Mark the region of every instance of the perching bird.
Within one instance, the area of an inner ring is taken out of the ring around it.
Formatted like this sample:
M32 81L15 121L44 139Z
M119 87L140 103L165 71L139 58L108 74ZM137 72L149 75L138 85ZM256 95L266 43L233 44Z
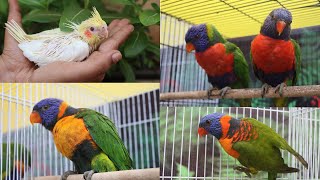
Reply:
M93 110L82 108L77 109L70 106L65 102L59 99L53 98L49 98L39 101L34 107L30 119L31 123L40 123L48 130L52 132L55 144L59 152L69 159L74 162L75 166L76 172L68 171L63 174L62 179L66 179L68 175L76 173L84 173L84 178L90 180L92 176L95 172L105 172L123 170L128 170L133 168L133 163L126 148L118 134L114 124L108 117Z
M268 180L275 180L277 176L277 173L289 173L298 172L300 169L289 167L285 164L281 154L280 149L286 150L296 157L306 168L308 168L308 164L301 155L300 155L293 149L290 146L283 138L270 128L257 120L252 118L243 118L239 120L220 113L214 113L205 116L201 119L198 130L199 135L202 136L208 134L215 136L219 141L221 145L228 154L238 160L244 167L240 166L236 167L235 169L246 173L251 178L251 174L255 174L259 171L268 171Z
M205 71L212 86L221 89L220 94L223 97L229 89L234 88L248 88L249 84L249 70L248 65L242 52L235 44L229 42L225 39L222 36L214 26L209 24L201 24L196 26L191 27L187 32L185 37L186 47L187 52L192 52L190 51L195 50L195 56L198 63ZM240 102L241 106L251 106L251 100L243 100ZM208 91L208 96L209 98L213 89Z
M2 146L2 153L1 151L2 156L1 160L2 166L1 165L2 169L1 168L2 175L1 179L4 180L19 180L22 178L24 178L25 172L27 168L31 167L31 156L29 151L21 144L16 144L16 148L14 143L10 143L10 157L7 149L8 147L7 143L3 143ZM6 169L6 168L8 164L8 169Z
M24 56L39 66L43 66L56 61L82 61L92 53L108 36L107 24L100 16L97 10L93 7L92 17L84 21L80 24L76 24L72 22L68 22L67 26L74 30L71 32L63 32L58 28L41 32L36 34L30 35L26 34L20 26L13 20L5 24L8 31L19 43L19 47L23 52Z
M260 34L255 37L251 44L251 57L254 71L255 75L258 79L264 83L262 87L262 97L267 93L269 86L276 87L275 93L278 92L281 97L283 93L283 88L286 84L289 85L296 85L298 75L300 71L301 62L300 57L300 48L297 42L290 38L291 25L292 21L292 15L288 10L281 8L274 10L268 15L263 24L260 31Z

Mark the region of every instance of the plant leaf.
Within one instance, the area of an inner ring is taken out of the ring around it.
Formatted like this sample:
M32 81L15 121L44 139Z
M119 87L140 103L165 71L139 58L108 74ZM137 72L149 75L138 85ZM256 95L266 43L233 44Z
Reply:
M8 11L8 1L6 0L0 0L0 14L4 16L6 16ZM0 18L2 18L1 16Z
M159 8L158 4L154 3L151 3L151 5L159 14L160 12L160 6Z
M135 3L131 0L109 0L109 2L116 4L120 4L131 5L135 5Z
M157 45L151 42L149 42L147 47L146 50L153 53L154 55L155 53L155 56L159 58L160 56L160 49L159 45Z
M88 9L88 7L90 0L84 0L84 8L87 9Z
M119 63L120 69L125 78L125 79L127 82L131 82L135 81L135 74L131 65L124 59L120 60Z
M125 57L133 57L137 55L143 51L147 46L149 41L147 35L142 31L134 31L130 36L127 41L125 45L124 51Z
M24 23L26 21L38 22L41 23L58 22L61 16L61 14L57 12L55 12L44 10L39 10L35 9L37 10L33 10L29 13L24 16L23 19Z
M19 0L19 3L21 3L21 5L28 7L32 9L34 8L39 9L45 9L47 8L46 4L47 4L46 0Z
M60 26L61 31L69 32L73 30L72 29L68 27L66 27L66 23L71 21L77 24L79 24L83 21L87 19L91 16L91 11L87 9L82 9L76 0L71 0L69 1L64 1L64 10L60 19L59 28Z
M144 26L148 26L158 23L160 20L160 13L153 10L146 10L141 13L140 13L139 17L140 21Z
M141 22L140 21L137 17L131 17L125 14L113 13L109 13L108 15L102 16L102 19L106 21L106 23L110 23L112 21L116 19L122 19L126 18L126 19L130 20L131 25L132 24L136 24Z

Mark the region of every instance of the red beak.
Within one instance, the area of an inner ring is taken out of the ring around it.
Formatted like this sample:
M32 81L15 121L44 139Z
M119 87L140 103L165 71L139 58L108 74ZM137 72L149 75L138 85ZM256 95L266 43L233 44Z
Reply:
M188 53L189 53L196 48L194 46L192 43L187 43L186 45L186 49Z
M40 115L37 113L39 112L33 111L30 116L30 121L32 125L35 123L41 123L42 121Z
M277 31L279 36L280 36L286 26L286 23L283 21L277 21L276 26Z
M200 127L199 129L198 127L198 133L200 136L201 137L207 135L208 133L204 128Z

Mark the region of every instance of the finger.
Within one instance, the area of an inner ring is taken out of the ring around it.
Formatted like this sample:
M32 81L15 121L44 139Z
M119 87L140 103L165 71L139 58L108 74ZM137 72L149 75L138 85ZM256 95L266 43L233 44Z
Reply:
M100 45L99 50L99 51L104 52L106 52L110 50L114 50L118 49L121 44L127 39L134 29L135 28L131 25L127 25L125 26L114 34L114 35L109 38L104 42Z
M118 19L114 20L108 25L108 31L112 30L113 28L117 26L117 24L121 21Z
M9 0L9 6L8 21L11 21L13 19L15 21L21 26L21 17L20 8L18 2L18 0Z
M127 19L123 19L121 20L116 24L117 25L111 28L110 29L109 34L110 32L110 36L111 36L121 29L122 28L129 24L129 20Z

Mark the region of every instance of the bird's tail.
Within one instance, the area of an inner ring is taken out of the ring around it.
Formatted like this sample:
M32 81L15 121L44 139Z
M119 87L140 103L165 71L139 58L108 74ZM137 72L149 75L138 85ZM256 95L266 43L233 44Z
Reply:
M287 107L288 105L288 98L287 97L284 97L280 98L274 98L273 101L275 107Z
M241 107L251 107L251 99L240 99L236 101L240 104Z
M20 43L24 41L25 41L29 40L27 39L27 35L21 27L13 20L12 20L9 22L5 23L6 28L11 36Z
M308 164L305 160L300 154L296 153L294 155L303 165L307 170L308 168Z
M277 173L269 172L268 173L268 180L276 180L277 176Z

